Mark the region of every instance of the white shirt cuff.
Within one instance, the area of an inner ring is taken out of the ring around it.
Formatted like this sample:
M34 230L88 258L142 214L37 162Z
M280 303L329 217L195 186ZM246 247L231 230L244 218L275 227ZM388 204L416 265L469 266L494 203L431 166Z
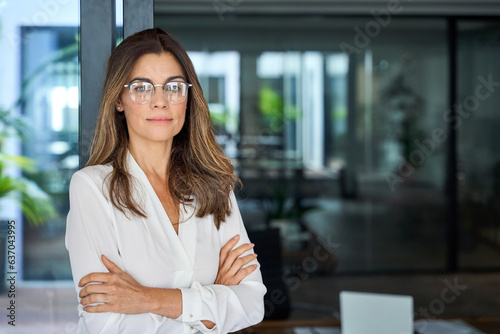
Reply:
M182 296L182 314L180 318L181 322L182 322L190 326L190 332L196 333L197 329L198 330L204 333L208 332L212 332L216 330L216 324L212 329L208 329L200 320L210 320L202 315L203 303L201 295L201 292L196 289L188 288L180 288Z

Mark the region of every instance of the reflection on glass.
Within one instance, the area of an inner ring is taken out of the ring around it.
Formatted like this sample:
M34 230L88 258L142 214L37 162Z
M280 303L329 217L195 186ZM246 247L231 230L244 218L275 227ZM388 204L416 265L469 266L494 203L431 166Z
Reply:
M500 121L498 110L500 99L498 92L500 77L500 69L497 56L500 51L500 42L499 23L492 21L472 21L459 22L458 57L458 76L457 117L453 124L458 130L459 173L460 227L460 266L467 269L488 268L500 268L499 248L500 242L500 226L498 218L500 199L500 154L497 146Z
M231 51L210 53L206 52L195 52L188 52L194 66L204 93L205 98L209 106L212 121L217 139L219 143L224 149L230 158L235 158L237 154L236 142L238 134L238 128L240 105L240 57L238 52Z
M211 17L180 19L164 13L155 17L160 26L171 32L196 54L213 54L230 51L239 54L239 65L232 69L238 72L240 80L238 119L237 125L231 125L237 144L236 165L243 182L243 199L240 206L249 229L279 226L287 247L295 248L294 242L303 243L304 232L342 245L335 250L338 273L433 269L440 270L445 268L446 223L445 170L447 147L444 143L447 129L443 116L447 107L447 59L446 20L393 18L383 32L357 51L341 49L342 42L352 44L356 37L352 26L364 27L366 19L345 19L268 17L258 19L237 16L222 23ZM225 80L212 78L204 82L205 94L210 101L220 100L220 85L229 85ZM302 261L298 252L295 257L287 257L288 265ZM193 26L206 32L201 36L193 31ZM220 63L212 59L209 66L220 67ZM211 108L214 116L220 113L215 105ZM438 143L433 136L436 130L441 136ZM195 65L204 72L208 66ZM221 28L227 33L220 39ZM225 129L220 122L215 127ZM193 56L195 64L202 63Z
M23 114L29 120L32 131L28 140L23 147L23 154L37 161L38 171L30 175L52 198L57 210L57 216L38 227L24 225L24 236L25 246L24 253L24 280L42 280L71 279L67 257L65 253L63 241L65 228L65 217L69 209L67 194L70 177L78 169L78 121L79 93L78 88L79 76L77 26L69 28L61 27L39 28L23 28L22 66L23 80L26 84L23 99Z
M75 332L77 318L74 291L70 284L71 276L68 256L64 245L65 223L68 207L68 181L73 172L78 168L79 92L78 33L79 1L48 1L27 0L23 1L0 1L0 47L1 52L0 109L6 110L9 117L15 120L24 119L26 126L25 137L11 137L4 141L0 134L0 165L4 162L5 154L16 156L16 162L5 169L0 169L0 182L7 176L23 180L27 188L18 190L17 197L21 201L5 202L0 199L0 220L8 219L16 222L15 259L16 285L15 298L17 319L15 328L24 333ZM0 299L8 301L5 292L3 282L0 286ZM5 283L4 274L7 267L0 265L0 277ZM0 132L4 129L3 114L0 118ZM52 206L42 203L40 198L49 199ZM25 206L30 207L36 220L25 210ZM30 189L29 196L21 195Z
M347 78L349 62L348 55L341 53L333 53L326 56L325 98L325 166L334 170L339 170L345 163L346 142L347 128Z
M342 235L351 242L338 252L349 258L343 264L346 271L378 271L424 269L439 269L445 267L445 226L446 222L444 185L446 146L432 140L432 132L438 128L447 129L441 118L446 106L447 86L446 75L441 72L433 72L434 68L445 68L446 62L445 22L437 20L429 31L423 32L413 31L409 28L406 32L405 43L393 44L390 39L395 37L396 31L389 29L384 33L385 40L375 40L371 48L358 56L350 55L349 71L356 71L349 74L350 85L348 115L346 165L342 175L350 186L346 193L357 198L357 202L346 202L346 207L358 208L362 213L346 213ZM428 50L422 51L418 42L421 33L426 34Z

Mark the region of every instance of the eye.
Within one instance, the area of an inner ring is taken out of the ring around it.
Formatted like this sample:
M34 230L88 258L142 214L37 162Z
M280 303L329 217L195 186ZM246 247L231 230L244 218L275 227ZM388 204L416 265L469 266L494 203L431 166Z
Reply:
M137 82L132 85L132 87L134 92L139 93L146 93L151 91L152 89L152 84L147 82Z
M178 92L182 90L182 83L180 82L169 82L168 84L167 82L166 90L169 92L174 92L172 93Z

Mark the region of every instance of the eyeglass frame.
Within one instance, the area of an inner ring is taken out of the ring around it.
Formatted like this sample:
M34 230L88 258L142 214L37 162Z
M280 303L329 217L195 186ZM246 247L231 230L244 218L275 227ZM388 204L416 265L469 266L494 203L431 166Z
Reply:
M193 85L187 82L183 81L168 81L164 83L166 84L155 84L149 80L147 79L135 79L128 83L129 84L124 85L124 88L128 88L129 90L129 94L131 98L132 102L136 103L137 104L143 105L147 104L151 102L156 92L156 87L162 87L163 95L167 103L172 104L178 104L182 103L187 99L188 95L187 92L184 100L180 102L175 103L168 101L165 95L165 88L167 84L175 82L179 83L183 83L187 85L187 89L186 91L188 92L190 87L193 87ZM146 82L153 85L153 93L150 100L148 102L144 103L140 103L136 102L132 96L132 94L131 85L138 82Z

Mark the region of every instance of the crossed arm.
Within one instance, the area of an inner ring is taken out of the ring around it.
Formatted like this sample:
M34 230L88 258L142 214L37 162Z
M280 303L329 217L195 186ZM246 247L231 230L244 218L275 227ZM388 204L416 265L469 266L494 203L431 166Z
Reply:
M116 212L106 199L101 188L103 182L97 172L107 176L108 170L96 170L78 172L73 176L70 186L70 211L68 215L66 235L66 246L69 252L73 276L76 280L76 289L82 299L79 307L80 325L89 333L124 334L141 332L160 333L180 331L191 332L195 330L203 332L215 331L222 333L232 332L260 322L264 314L263 296L266 292L259 270L252 266L256 263L233 193L230 197L233 212L219 230L215 231L214 226L209 224L186 224L184 237L187 247L195 247L195 254L182 250L178 237L164 232L154 209L150 209L150 219L146 227L141 219L129 221ZM189 272L185 265L193 255L194 271ZM204 235L203 239L185 236L192 232ZM167 258L158 256L157 247L161 254L170 254ZM241 235L239 239L228 239L236 234ZM155 286L166 288L171 286L179 289L160 289ZM219 250L219 240L225 243ZM133 248L138 244L145 245L137 249ZM157 242L156 237L162 238L162 242ZM104 253L109 259L102 258Z
M81 279L78 285L82 288L79 294L84 310L89 313L97 313L108 312L130 314L152 313L174 319L178 318L182 313L182 295L180 289L168 289L147 287L140 284L131 276L102 254L101 259L109 273L97 272L88 274ZM239 234L228 241L221 249L219 256L219 266L217 276L214 284L219 284L227 286L238 285L241 280L257 269L257 265L244 266L256 258L257 254L242 255L253 248L253 244L243 244L234 249L239 240ZM208 320L200 321L210 330L216 324Z

